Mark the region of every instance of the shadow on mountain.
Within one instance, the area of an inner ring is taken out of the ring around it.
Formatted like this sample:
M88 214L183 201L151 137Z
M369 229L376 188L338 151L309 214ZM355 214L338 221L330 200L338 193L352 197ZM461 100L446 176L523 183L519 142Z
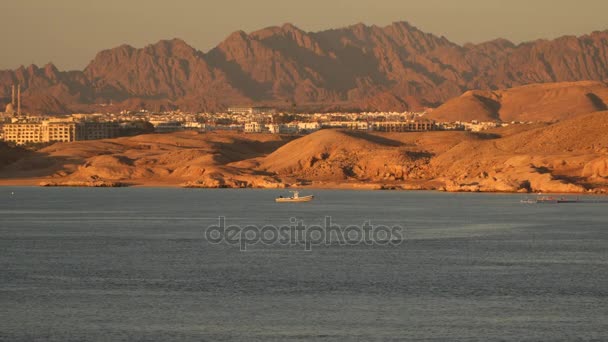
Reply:
M238 63L226 60L225 55L217 48L210 51L205 57L206 60L212 68L216 68L222 70L227 76L229 83L237 89L241 90L245 96L255 101L262 101L270 98L270 86L256 81L252 78L242 69Z
M377 84L388 84L388 80L379 72L379 66L377 61L373 56L365 54L359 49L351 46L347 46L337 51L332 51L336 54L336 58L331 58L330 56L318 54L306 48L299 45L296 41L280 36L272 36L262 40L263 44L274 50L279 51L284 56L292 60L302 69L314 70L321 75L326 84L323 86L342 92L344 92L357 87L357 80L363 78L368 78Z
M19 159L3 167L0 167L0 178L7 179L20 179L44 177L52 176L56 174L65 172L65 165L74 164L82 164L83 159L76 157L55 157L51 156L47 153L41 152L28 152Z
M608 110L608 106L606 104L600 97L593 93L587 93L586 95L591 101L598 111L603 111Z
M245 139L237 138L230 141L222 142L212 142L211 144L214 150L219 152L214 156L214 160L219 163L226 164L264 156L273 152L290 141L295 139L295 137L286 137L280 141L253 141Z

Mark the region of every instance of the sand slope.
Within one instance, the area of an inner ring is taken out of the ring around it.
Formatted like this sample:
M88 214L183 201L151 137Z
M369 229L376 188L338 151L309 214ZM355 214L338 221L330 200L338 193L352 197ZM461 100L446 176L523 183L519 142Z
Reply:
M600 82L583 81L585 82L568 82L530 85L497 91L468 91L461 96L450 100L429 114L429 118L439 121L469 121L473 120L486 121L524 121L547 122L566 119L574 116L608 109L608 86Z
M203 134L185 133L141 136L108 140L56 144L34 153L28 153L0 170L0 184L23 184L35 181L50 185L110 186L122 185L163 185L197 187L253 187L268 188L300 186L366 188L433 189L450 191L563 192L607 192L608 185L608 111L581 115L552 124L516 125L481 133L457 132L375 133L334 130L323 130L299 138L260 134L214 133Z
M6 167L0 173L0 178L4 178L6 183L9 179L38 178L49 184L72 184L77 185L96 184L100 182L134 184L179 185L189 182L207 187L237 186L241 183L232 178L238 174L245 183L252 178L248 176L253 170L230 167L230 163L257 157L271 152L290 138L273 135L246 135L231 133L215 134L177 133L171 134L143 135L134 137L95 141L84 141L72 143L58 143L25 157ZM253 177L258 183L264 180Z

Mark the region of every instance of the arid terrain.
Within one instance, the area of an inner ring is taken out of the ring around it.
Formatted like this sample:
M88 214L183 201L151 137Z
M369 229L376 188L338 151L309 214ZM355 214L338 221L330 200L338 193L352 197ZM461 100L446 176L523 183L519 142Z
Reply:
M608 186L608 111L580 115L552 124L514 125L480 133L445 131L410 133L374 133L338 130L323 130L299 138L265 134L219 133L182 133L145 135L107 140L55 144L36 152L18 153L19 159L15 161L15 152L5 147L0 148L1 158L9 164L0 169L0 185L12 184L94 186L142 185L155 186L262 188L298 187L388 189L427 189L449 191L550 192L582 193L586 192L607 193Z
M0 72L0 105L10 102L10 85L22 84L24 110L34 113L53 113L133 110L146 109L156 111L179 109L183 111L220 111L231 105L264 104L291 109L347 110L352 109L391 111L419 110L424 107L434 107L469 90L488 91L535 83L586 81L608 82L608 31L597 31L579 37L566 36L552 40L539 40L518 44L502 39L476 44L457 45L446 38L427 33L406 22L397 22L384 27L361 24L318 32L306 32L291 24L271 27L249 33L235 31L210 51L201 52L180 39L166 40L140 48L124 45L99 52L83 70L60 71L52 63L41 67L33 65ZM494 99L494 95L480 93L480 97Z
M567 119L582 114L607 110L608 98L608 86L602 82L582 81L580 82L568 82L537 84L533 84L497 91L468 91L462 95L448 101L430 114L429 118L439 121L500 121L504 122L519 121L549 122Z

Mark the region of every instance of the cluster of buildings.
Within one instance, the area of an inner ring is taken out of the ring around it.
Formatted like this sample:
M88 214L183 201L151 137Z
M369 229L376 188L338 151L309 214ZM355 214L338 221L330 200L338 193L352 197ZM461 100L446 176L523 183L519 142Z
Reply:
M13 87L11 103L6 107L5 113L0 114L0 139L21 145L28 144L104 139L134 134L135 127L148 126L146 132L165 133L189 130L203 132L223 130L252 133L291 134L306 134L325 128L335 128L365 131L392 132L409 132L443 130L463 130L478 131L498 126L501 124L476 122L460 123L437 123L424 117L425 113L409 112L320 113L294 114L279 113L276 109L269 107L232 107L223 113L185 113L179 112L153 113L146 111L97 114L76 114L61 117L25 116L21 114L21 89Z
M4 113L0 113L0 140L11 142L18 145L33 144L56 142L71 142L81 140L92 140L112 138L116 137L120 135L120 126L118 122L102 120L96 120L95 115L75 115L68 117L56 117L28 116L23 114L21 110L21 85L16 87L13 85L11 91L11 101L6 107Z
M437 127L433 121L429 120L417 119L419 120L397 121L374 121L370 122L364 121L340 121L318 122L297 122L282 124L264 124L257 122L250 122L245 124L244 128L244 132L249 133L269 133L292 134L304 134L313 132L325 128L344 129L364 131L393 132L405 132L428 131L436 130Z
M55 142L70 142L82 140L92 140L114 138L119 136L120 128L119 123L112 122L78 121L72 118L68 119L61 118L40 119L42 118L23 118L2 124L2 137L4 141L12 142L19 145Z

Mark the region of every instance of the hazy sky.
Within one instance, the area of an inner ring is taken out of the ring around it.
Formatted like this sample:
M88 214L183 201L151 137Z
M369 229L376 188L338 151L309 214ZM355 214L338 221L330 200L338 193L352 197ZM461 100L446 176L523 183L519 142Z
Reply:
M2 49L0 69L15 68L21 65L54 63L61 69L82 69L101 50L126 43L138 47L163 39L179 37L200 50L206 51L216 45L232 32L241 29L248 32L269 26L290 22L307 31L314 31L345 26L360 22L383 26L395 21L406 20L424 31L445 36L456 43L479 42L501 37L517 42L541 38L552 38L566 34L581 34L608 29L608 0L297 0L173 0L167 1L147 0L0 0L0 42Z

